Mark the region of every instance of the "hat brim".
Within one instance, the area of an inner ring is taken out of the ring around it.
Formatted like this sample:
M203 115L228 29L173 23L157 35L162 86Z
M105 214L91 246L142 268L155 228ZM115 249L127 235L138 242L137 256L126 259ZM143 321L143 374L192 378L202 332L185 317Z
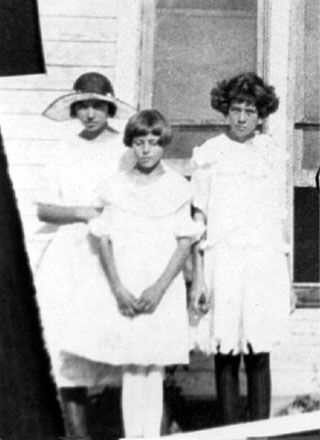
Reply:
M116 106L116 112L115 117L121 119L127 119L135 113L136 109L128 104L112 96L108 96L95 93L87 93L76 92L67 94L60 97L55 100L43 111L42 115L56 121L63 121L67 120L71 118L70 109L72 104L83 101L90 100L96 100L105 102Z

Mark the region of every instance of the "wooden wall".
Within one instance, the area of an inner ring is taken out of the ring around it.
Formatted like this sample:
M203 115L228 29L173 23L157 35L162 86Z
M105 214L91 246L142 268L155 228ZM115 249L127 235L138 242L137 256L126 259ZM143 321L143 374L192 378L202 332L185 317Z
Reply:
M69 92L75 79L82 73L89 71L101 72L114 81L116 69L118 48L117 42L118 30L118 2L113 0L74 0L38 0L43 44L47 73L43 75L36 75L17 77L0 77L0 123L10 167L10 173L14 184L25 231L27 245L32 265L36 262L43 244L44 236L34 234L41 225L36 219L33 198L37 180L45 159L57 141L73 135L80 128L73 122L59 123L50 121L41 116L41 112L54 99L64 93Z

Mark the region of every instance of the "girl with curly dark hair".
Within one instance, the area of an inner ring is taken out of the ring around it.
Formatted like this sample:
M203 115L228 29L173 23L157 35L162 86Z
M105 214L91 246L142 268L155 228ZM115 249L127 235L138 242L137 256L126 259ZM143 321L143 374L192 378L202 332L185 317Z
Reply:
M195 269L192 293L192 304L196 311L200 309L201 298L206 297L210 307L210 352L215 353L215 370L218 399L220 403L223 424L238 422L239 384L238 374L241 358L243 354L247 377L249 419L255 420L269 417L271 396L270 353L273 344L281 334L281 329L289 313L290 299L290 284L286 256L288 248L283 237L282 222L286 214L284 207L285 169L285 156L270 137L257 131L263 120L277 110L279 102L274 89L254 73L243 73L231 79L220 82L211 92L211 106L226 116L228 127L224 133L206 141L204 145L194 149L193 161L195 169L193 176L195 188L194 205L197 219L202 219L207 225L206 241L195 248Z

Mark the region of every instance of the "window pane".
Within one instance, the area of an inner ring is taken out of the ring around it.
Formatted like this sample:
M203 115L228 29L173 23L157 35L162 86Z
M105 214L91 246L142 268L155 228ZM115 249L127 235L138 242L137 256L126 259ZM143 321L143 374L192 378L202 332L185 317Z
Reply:
M315 188L308 188L296 187L294 195L294 268L294 281L299 282L320 282L319 271L319 195Z
M218 113L213 111L210 106L210 91L217 81L247 70L256 70L257 32L257 1L251 1L186 1L160 1L157 6L154 57L154 98L153 105L163 111L171 121L190 123L199 123L207 121L220 123L224 120Z

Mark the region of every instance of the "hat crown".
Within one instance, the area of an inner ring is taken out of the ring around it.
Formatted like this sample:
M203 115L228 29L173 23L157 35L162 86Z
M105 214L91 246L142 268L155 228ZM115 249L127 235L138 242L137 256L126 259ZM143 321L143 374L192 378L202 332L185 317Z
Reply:
M103 95L112 94L110 95L114 96L114 92L113 87L111 83L108 78L101 74L93 72L89 72L91 73L86 73L80 76L74 83L73 88L76 92L85 93L93 93Z

